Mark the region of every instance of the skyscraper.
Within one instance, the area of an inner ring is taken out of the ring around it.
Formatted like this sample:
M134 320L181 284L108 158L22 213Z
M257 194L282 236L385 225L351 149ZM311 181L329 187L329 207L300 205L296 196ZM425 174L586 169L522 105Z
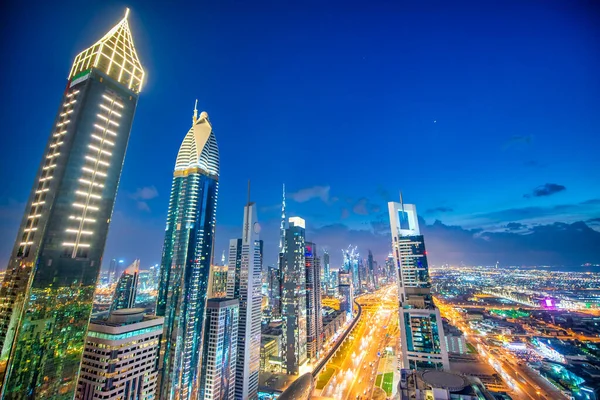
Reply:
M333 297L338 296L339 292L339 270L330 270L330 274L331 284L328 290L328 291L327 295Z
M166 400L174 399L187 400L198 396L198 381L203 325L210 274L210 267L215 227L219 172L219 153L216 139L206 112L202 112L199 118L195 108L191 126L182 143L176 160L168 211L157 302L157 315L165 317L164 331L161 345L159 398Z
M415 205L391 202L388 205L391 225L392 245L398 276L397 280L399 292L399 320L403 362L403 369L449 369L449 363L440 313L433 303L427 259L423 235L420 234L417 214Z
M113 258L110 261L108 273L108 283L109 285L113 283L116 279L117 275L117 260Z
M227 297L239 299L239 318L237 338L238 337L235 398L242 400L258 398L258 378L260 367L261 319L261 299L262 243L259 239L260 226L257 217L256 204L249 201L244 209L243 238L230 240L230 258L227 293Z
M358 287L359 292L363 293L368 281L367 266L364 259L360 257L358 259L359 282L359 289Z
M282 213L280 225L280 235L279 252L282 254L285 246L285 242L286 220L286 214L285 209L286 205L285 198L285 184L283 184L282 195Z
M117 283L111 307L111 312L116 310L130 308L134 308L136 299L136 294L139 276L139 266L140 260L136 259L122 274Z
M273 298L273 316L277 318L281 316L283 311L282 309L283 281L283 270L285 247L285 237L287 225L285 206L286 208L285 193L285 184L283 184L282 197L282 213L280 225L280 238L278 260L278 277L277 282L279 286L278 290Z
M374 276L373 278L374 282L374 286L375 290L378 290L380 288L381 270L379 264L374 259L373 264L374 268Z
M385 272L391 282L396 282L398 278L398 273L397 269L395 265L394 255L390 253L387 258L385 262Z
M285 232L284 252L281 257L282 261L282 315L283 325L282 355L283 367L288 374L298 375L299 367L307 361L307 334L306 301L305 252L305 221L298 217L290 217L289 226Z
M324 285L325 289L329 288L331 285L330 261L330 257L328 252L329 251L325 250L323 256L323 264L324 274L323 272L324 280Z
M227 293L228 271L228 266L224 265L212 265L211 280L211 288L210 297L226 297Z
M373 255L371 250L368 250L367 266L368 274L368 279L369 285L373 288L375 288L375 281L376 283L375 277L375 273Z
M152 316L144 316L144 309L121 309L112 312L107 320L92 320L89 326L81 366L81 370L75 399L80 400L107 399L137 399L142 400L155 398L158 371L157 367L160 339L164 318Z
M322 330L323 332L321 313L321 296L320 273L320 260L317 256L317 247L315 243L309 242L305 242L306 299L307 325L307 356L312 359L318 358L322 344Z
M227 282L227 298L239 298L240 294L240 287L241 281L240 277L242 264L242 238L232 239L231 238L229 246L229 254L228 261L229 259Z
M271 317L279 317L279 295L280 291L279 276L279 268L274 266L269 266L268 271L268 277L269 291L268 293L271 312Z
M135 50L127 19L128 11L124 18L96 43L75 57L57 115L39 167L0 291L0 377L2 398L44 397L56 399L73 398L97 281L120 176L138 98L144 79L144 72Z
M339 270L338 275L339 282L338 287L339 294L341 298L340 305L340 311L343 311L347 313L349 318L352 316L353 310L354 294L353 290L352 275L350 272L343 270Z
M200 394L199 399L208 400L235 400L237 342L239 303L238 299L214 298L207 301L206 316L206 334L203 343L201 376L200 381Z
M351 274L353 289L356 293L360 291L361 283L360 285L361 279L359 268L359 261L358 263L359 254L356 245L354 248L350 245L347 250L342 250L344 263L343 269Z

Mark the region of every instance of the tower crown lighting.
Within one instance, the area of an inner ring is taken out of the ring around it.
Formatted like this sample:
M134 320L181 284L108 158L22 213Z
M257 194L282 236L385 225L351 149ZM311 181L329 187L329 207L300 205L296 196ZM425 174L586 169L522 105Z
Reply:
M92 68L98 69L136 93L140 93L144 81L145 73L136 52L128 22L129 9L126 9L124 18L93 45L80 53L75 58L69 76L69 80L73 79L79 74Z

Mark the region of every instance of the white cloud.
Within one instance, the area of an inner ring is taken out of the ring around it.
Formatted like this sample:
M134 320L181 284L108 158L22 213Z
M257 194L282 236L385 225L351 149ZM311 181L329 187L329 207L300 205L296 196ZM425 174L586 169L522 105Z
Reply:
M318 198L327 203L329 199L330 186L314 186L308 188L300 189L299 191L291 193L289 196L295 201L301 203L306 202L312 199Z
M130 197L136 200L149 200L154 198L158 196L158 194L157 189L153 186L149 186L147 187L137 188L136 192L130 195Z
M149 206L146 202L142 201L138 201L137 204L138 209L149 212L151 211Z
M155 198L158 196L158 192L155 186L149 186L145 187L139 188L133 193L129 194L129 198L136 200L137 208L143 211L150 212L151 210L149 205L147 201Z

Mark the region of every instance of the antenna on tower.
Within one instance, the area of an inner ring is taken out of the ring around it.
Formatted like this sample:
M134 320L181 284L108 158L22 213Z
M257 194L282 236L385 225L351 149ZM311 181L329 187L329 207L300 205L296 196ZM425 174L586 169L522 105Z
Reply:
M250 211L250 180L248 180L247 199L247 204L245 208L245 214L244 239L245 241L249 241L250 217L249 219Z
M285 234L286 220L285 205L286 207L285 198L285 184L283 184L282 189L283 187L282 194L282 212L280 228L280 253L283 253L284 248Z
M402 191L400 191L400 202L402 211L404 212L404 207L403 198Z
M247 204L250 205L250 180L248 180L247 197Z

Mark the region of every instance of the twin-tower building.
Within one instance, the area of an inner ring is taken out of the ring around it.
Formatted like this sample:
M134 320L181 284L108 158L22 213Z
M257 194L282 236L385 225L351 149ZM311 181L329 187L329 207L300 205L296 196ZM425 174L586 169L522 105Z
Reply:
M219 178L219 152L216 138L207 113L194 110L191 127L185 136L176 157L163 247L156 317L147 319L135 311L119 310L104 322L98 322L88 329L99 272L137 102L145 80L145 73L136 51L129 26L127 10L125 17L93 45L76 56L26 207L0 292L0 397L15 399L89 399L102 392L102 398L219 399L256 399L257 395L260 341L260 275L262 259L255 205L249 201L244 210L244 228L240 245L240 266L231 284L239 289L237 295L227 300L209 301L209 279L215 231ZM127 343L130 360L123 363L118 343ZM163 319L162 334L157 331ZM155 346L154 354L147 346ZM144 353L143 360L135 358Z

